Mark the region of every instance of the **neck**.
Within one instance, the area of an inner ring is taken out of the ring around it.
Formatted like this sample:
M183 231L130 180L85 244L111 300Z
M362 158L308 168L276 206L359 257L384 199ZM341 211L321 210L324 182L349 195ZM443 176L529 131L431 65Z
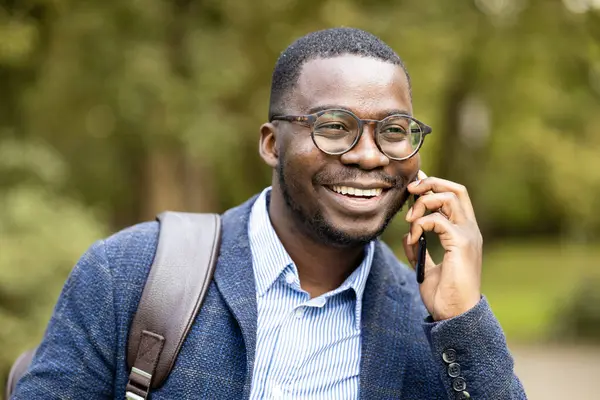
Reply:
M269 215L274 229L284 247L297 267L302 289L308 292L312 298L338 288L360 264L364 255L364 245L341 248L325 244L312 237L301 229L293 217L292 212L281 197L272 193L269 208Z

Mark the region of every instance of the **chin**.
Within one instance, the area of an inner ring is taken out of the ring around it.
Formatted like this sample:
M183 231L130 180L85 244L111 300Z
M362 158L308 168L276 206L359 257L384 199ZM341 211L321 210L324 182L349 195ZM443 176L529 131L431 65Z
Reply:
M332 246L339 247L352 247L364 245L380 236L385 229L389 221L381 217L380 218L372 219L368 221L337 221L333 219L330 220L326 218L317 222L314 227L318 236L318 240Z

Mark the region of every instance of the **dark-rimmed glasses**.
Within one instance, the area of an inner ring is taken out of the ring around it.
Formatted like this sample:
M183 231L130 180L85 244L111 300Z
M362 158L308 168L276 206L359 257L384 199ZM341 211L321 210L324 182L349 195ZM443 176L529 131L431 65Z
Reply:
M280 115L271 117L271 121L277 120L300 124L311 128L311 136L315 146L328 155L341 155L351 150L358 142L363 133L365 124L375 124L375 141L380 151L389 158L395 160L405 160L415 155L423 144L424 137L432 132L432 128L409 115L399 114L391 115L381 120L360 119L350 111L338 109L330 109L307 115Z

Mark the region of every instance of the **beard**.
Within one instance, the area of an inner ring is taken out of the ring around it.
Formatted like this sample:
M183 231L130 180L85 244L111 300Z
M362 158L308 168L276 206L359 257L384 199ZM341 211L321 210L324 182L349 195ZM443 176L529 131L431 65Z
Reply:
M296 184L298 180L294 179L294 173L287 168L283 154L280 154L280 159L277 167L278 181L283 198L295 221L301 225L306 233L318 242L331 246L345 248L363 246L380 236L397 213L401 210L409 195L405 188L402 195L384 211L384 219L380 226L373 231L358 235L343 231L326 219L318 206L311 211L304 206L293 193L301 193L301 188ZM401 190L403 179L380 174L378 180L390 183L393 189ZM313 184L323 184L327 182L334 182L342 180L340 176L333 177L326 174L317 174L313 180ZM349 179L349 174L355 177L360 174L360 170L354 168L346 170L343 178Z

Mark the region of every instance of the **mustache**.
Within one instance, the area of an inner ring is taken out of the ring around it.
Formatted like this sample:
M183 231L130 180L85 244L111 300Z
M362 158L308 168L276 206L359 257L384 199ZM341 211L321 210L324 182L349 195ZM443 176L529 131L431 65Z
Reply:
M337 183L346 181L359 180L381 182L391 186L393 188L403 188L405 180L403 176L396 176L390 175L382 171L374 172L368 172L353 168L351 169L345 169L334 172L328 171L323 171L314 176L313 180L315 184L322 185L332 185Z

